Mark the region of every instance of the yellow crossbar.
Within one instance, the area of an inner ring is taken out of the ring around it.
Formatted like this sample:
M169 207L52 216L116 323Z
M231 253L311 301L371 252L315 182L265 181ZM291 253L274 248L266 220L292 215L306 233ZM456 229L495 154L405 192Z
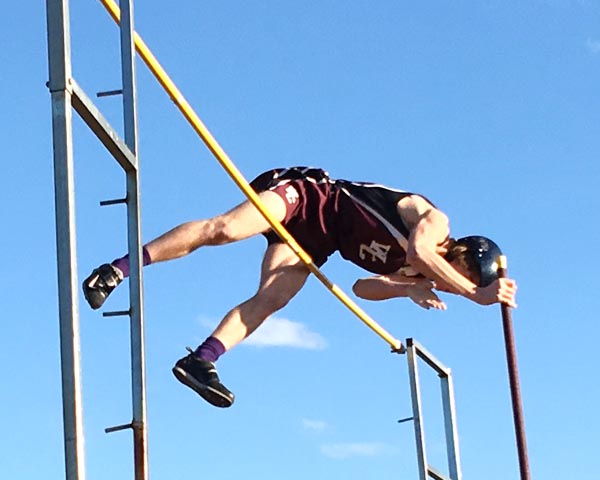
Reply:
M259 197L209 131L152 53L140 36L134 31L134 39L135 47L140 56L192 127L222 166L254 206L258 209L274 230L290 247L294 252L309 269L325 286L334 295L361 320L391 346L394 351L402 353L404 348L401 342L386 331L357 305L353 300L327 278L313 262L311 257L306 253L279 221L272 216ZM116 23L120 23L120 8L113 0L100 0Z

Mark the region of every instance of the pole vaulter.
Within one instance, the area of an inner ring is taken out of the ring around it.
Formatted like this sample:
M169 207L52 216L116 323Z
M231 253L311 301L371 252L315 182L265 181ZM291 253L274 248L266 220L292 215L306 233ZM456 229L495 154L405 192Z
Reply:
M134 33L134 44L141 57L175 104L221 165L250 201L263 216L272 228L326 288L363 322L391 346L393 352L404 353L405 349L401 341L395 338L370 317L347 295L321 272L309 254L303 249L278 220L274 218L259 197L215 139L138 34ZM529 480L529 470L521 399L517 367L517 362L510 306L506 302L501 300L501 307L513 409L521 476L521 480ZM116 23L120 23L120 11L118 5L112 0L100 0ZM506 257L502 254L497 260L498 278L506 278Z

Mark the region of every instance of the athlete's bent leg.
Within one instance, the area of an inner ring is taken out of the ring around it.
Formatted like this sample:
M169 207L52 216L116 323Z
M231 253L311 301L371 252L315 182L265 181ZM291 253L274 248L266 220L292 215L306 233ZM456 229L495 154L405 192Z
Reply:
M221 383L213 362L217 360L220 355L240 342L254 331L271 314L283 307L304 285L309 271L286 244L273 244L268 247L263 260L260 285L256 295L230 311L209 338L194 352L179 360L173 369L173 373L179 381L192 389L208 402L219 407L228 407L233 404L234 394Z
M260 285L256 295L234 308L227 314L211 336L218 339L228 351L257 329L268 316L283 308L297 293L303 286L309 273L308 269L288 246L282 243L277 243L269 246L265 254L262 265Z

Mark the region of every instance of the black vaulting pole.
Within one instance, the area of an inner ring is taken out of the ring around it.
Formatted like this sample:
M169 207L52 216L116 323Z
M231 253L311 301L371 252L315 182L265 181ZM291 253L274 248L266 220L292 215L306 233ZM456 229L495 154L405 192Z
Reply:
M530 480L530 475L524 419L520 387L516 349L513 329L511 309L512 308L502 302L501 307L502 318L510 386L515 431L521 480ZM507 275L507 260L505 256L498 257L498 276L504 279Z

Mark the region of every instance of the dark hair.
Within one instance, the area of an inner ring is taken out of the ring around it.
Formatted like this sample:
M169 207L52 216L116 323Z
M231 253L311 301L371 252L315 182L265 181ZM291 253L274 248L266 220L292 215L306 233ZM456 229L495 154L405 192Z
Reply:
M479 285L480 281L479 265L475 255L470 250L467 245L463 244L450 236L448 244L447 252L444 256L445 260L450 263L456 260L459 265L467 270L473 276L473 282Z

